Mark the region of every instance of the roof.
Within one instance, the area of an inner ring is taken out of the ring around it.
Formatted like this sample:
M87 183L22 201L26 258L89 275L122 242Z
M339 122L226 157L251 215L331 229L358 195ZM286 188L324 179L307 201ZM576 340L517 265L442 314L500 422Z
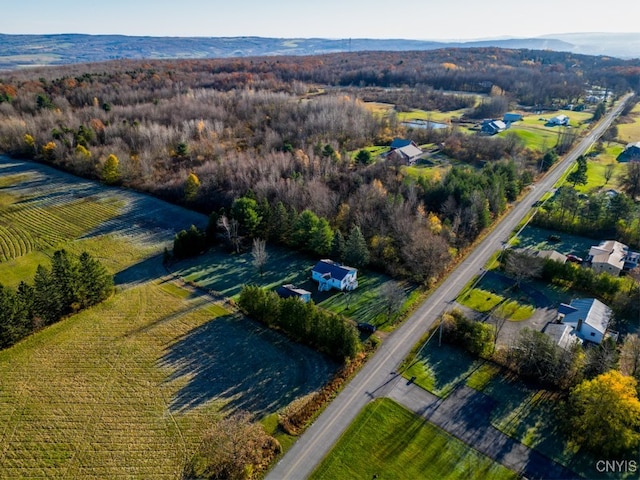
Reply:
M598 246L592 246L589 251L589 255L591 258L591 263L604 263L609 264L617 268L622 269L624 265L624 261L627 254L628 248L625 244L612 240L611 240L601 242Z
M567 115L563 114L560 114L556 116L551 118L549 121L552 122L564 122L568 121L569 117Z
M276 291L280 297L284 298L305 296L306 295L311 295L311 292L297 287L291 284L286 284L278 287Z
M526 254L537 258L548 259L564 263L567 261L567 257L564 255L554 250L536 250L532 248L522 248L514 250L520 253Z
M414 145L410 144L403 147L397 148L395 151L401 154L407 158L413 158L419 156L423 154L423 151L419 148Z
M505 113L503 117L503 121L517 121L522 119L523 115L518 113L508 112L510 113Z
M581 339L576 334L575 329L572 325L548 323L543 331L543 332L552 339L555 344L566 350L570 349L577 342L581 343Z
M624 153L633 155L637 155L640 154L640 142L634 142L626 145L624 152Z
M412 144L412 140L398 138L394 138L390 145L391 150L392 149L398 149Z
M572 300L570 307L574 307L575 311L567 313L562 321L562 323L576 327L579 320L582 319L584 324L588 325L597 331L604 335L606 331L611 318L612 311L605 304L594 298L585 298Z
M357 269L349 266L341 265L338 263L328 259L322 259L314 266L312 270L321 274L321 275L330 274L331 278L334 278L339 280L343 280L348 274L352 273L357 272Z

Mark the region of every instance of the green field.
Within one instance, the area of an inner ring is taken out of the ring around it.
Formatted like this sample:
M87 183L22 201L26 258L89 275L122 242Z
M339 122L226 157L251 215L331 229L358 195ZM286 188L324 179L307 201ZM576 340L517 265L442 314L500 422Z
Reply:
M467 445L389 399L378 399L367 405L351 425L330 453L310 478L315 480L356 479L431 479L446 480L471 479L485 480L516 479L516 474L471 448Z
M511 321L520 321L528 319L534 313L535 309L532 305L524 304L509 298L479 288L475 288L462 294L458 299L459 303L481 313L487 313L495 309L496 314Z
M626 118L632 122L628 123L617 123L619 141L620 140L624 144L640 141L640 103L635 105L633 109Z
M195 450L205 429L228 408L249 410L260 416L281 409L297 396L319 388L334 368L313 351L283 342L276 334L235 316L205 297L181 299L175 295L180 287L151 283L121 292L105 303L41 331L10 349L0 352L0 437L3 447L0 456L0 478L120 478L178 478L186 461Z
M11 223L15 236L2 235L4 241L30 234L34 239L32 251L14 251L15 258L0 262L0 281L8 286L29 278L38 263L47 263L51 249L63 247L74 252L89 251L116 274L116 293L110 300L39 331L0 354L0 478L100 478L180 479L186 463L199 445L203 432L223 415L235 410L247 410L259 418L271 418L289 403L320 388L338 367L321 355L236 314L232 314L218 300L164 276L160 253L178 228L205 221L205 217L143 195L108 188L37 165L0 158L0 218ZM26 177L3 175L3 171L25 172ZM285 447L292 439L280 435Z
M173 272L188 282L193 282L222 296L236 298L244 285L256 285L273 290L281 285L291 283L312 293L312 300L322 307L344 315L358 322L367 322L383 327L389 326L380 292L384 283L395 282L390 277L368 271L358 271L358 288L352 292L347 293L334 290L327 292L318 292L317 283L311 280L311 270L318 260L293 251L276 246L267 245L269 257L261 276L252 264L251 251L238 254L229 252L223 247L216 248L199 257L179 262L172 267ZM408 298L415 290L415 286L408 284L401 284Z

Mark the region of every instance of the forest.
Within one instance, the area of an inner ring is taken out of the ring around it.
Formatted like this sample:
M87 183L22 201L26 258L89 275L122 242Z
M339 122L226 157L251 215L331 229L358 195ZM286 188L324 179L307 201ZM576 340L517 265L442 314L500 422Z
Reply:
M461 132L457 127L415 133L415 141L442 144L444 153L459 163L444 176L418 179L408 176L397 161L357 161L356 153L367 146L387 144L408 132L394 115L379 115L366 108L366 100L393 102L397 110L416 108L448 110L473 107L468 93L485 96L474 109L476 118L513 108L551 108L582 101L587 85L600 85L615 96L637 87L640 62L546 51L483 48L438 50L425 52L366 52L317 56L165 61L119 61L0 73L0 153L44 162L79 175L146 192L215 216L214 228L239 248L249 247L253 237L327 254L357 228L368 246L367 265L393 275L429 283L443 271L449 260L476 238L538 174L542 153L526 148L517 137L491 138ZM315 247L294 232L305 228L304 222L315 222Z

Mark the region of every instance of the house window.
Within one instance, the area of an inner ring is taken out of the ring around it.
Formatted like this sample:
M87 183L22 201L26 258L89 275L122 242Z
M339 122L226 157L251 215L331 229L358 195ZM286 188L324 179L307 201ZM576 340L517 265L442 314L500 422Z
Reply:
M593 332L590 333L591 336L595 336L595 333Z

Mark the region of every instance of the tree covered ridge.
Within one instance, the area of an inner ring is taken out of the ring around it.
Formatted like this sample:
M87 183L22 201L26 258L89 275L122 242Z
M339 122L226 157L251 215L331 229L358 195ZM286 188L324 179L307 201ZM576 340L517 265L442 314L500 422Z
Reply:
M609 90L618 93L627 89L637 62L553 52L488 48L423 52L373 52L305 57L286 57L180 61L123 61L9 73L0 80L0 152L47 162L79 174L149 192L207 213L224 211L227 218L246 213L232 208L238 199L249 197L256 202L258 216L237 218L240 235L295 245L298 237L279 234L276 230L312 213L318 217L318 234L338 231L345 237L358 226L368 246L370 264L386 272L428 282L443 270L448 259L471 242L538 173L541 153L525 148L515 135L504 139L462 134L454 128L415 133L418 142L442 144L444 154L467 165L455 167L442 178L410 178L396 161L353 162L350 152L371 145L384 145L407 132L395 117L376 115L364 107L362 86L393 87L408 91L418 89L426 95L402 97L409 108L422 97L432 105L459 107L460 97L451 102L441 88L488 94L501 102L543 105L574 100L584 94L585 82L604 82ZM315 251L326 250L328 236L319 235Z
M109 297L113 290L113 276L108 273L103 265L85 251L78 257L64 250L58 250L53 255L50 268L39 264L32 284L21 282L15 290L0 284L0 348L7 348L40 328L58 321L68 315L97 304Z

